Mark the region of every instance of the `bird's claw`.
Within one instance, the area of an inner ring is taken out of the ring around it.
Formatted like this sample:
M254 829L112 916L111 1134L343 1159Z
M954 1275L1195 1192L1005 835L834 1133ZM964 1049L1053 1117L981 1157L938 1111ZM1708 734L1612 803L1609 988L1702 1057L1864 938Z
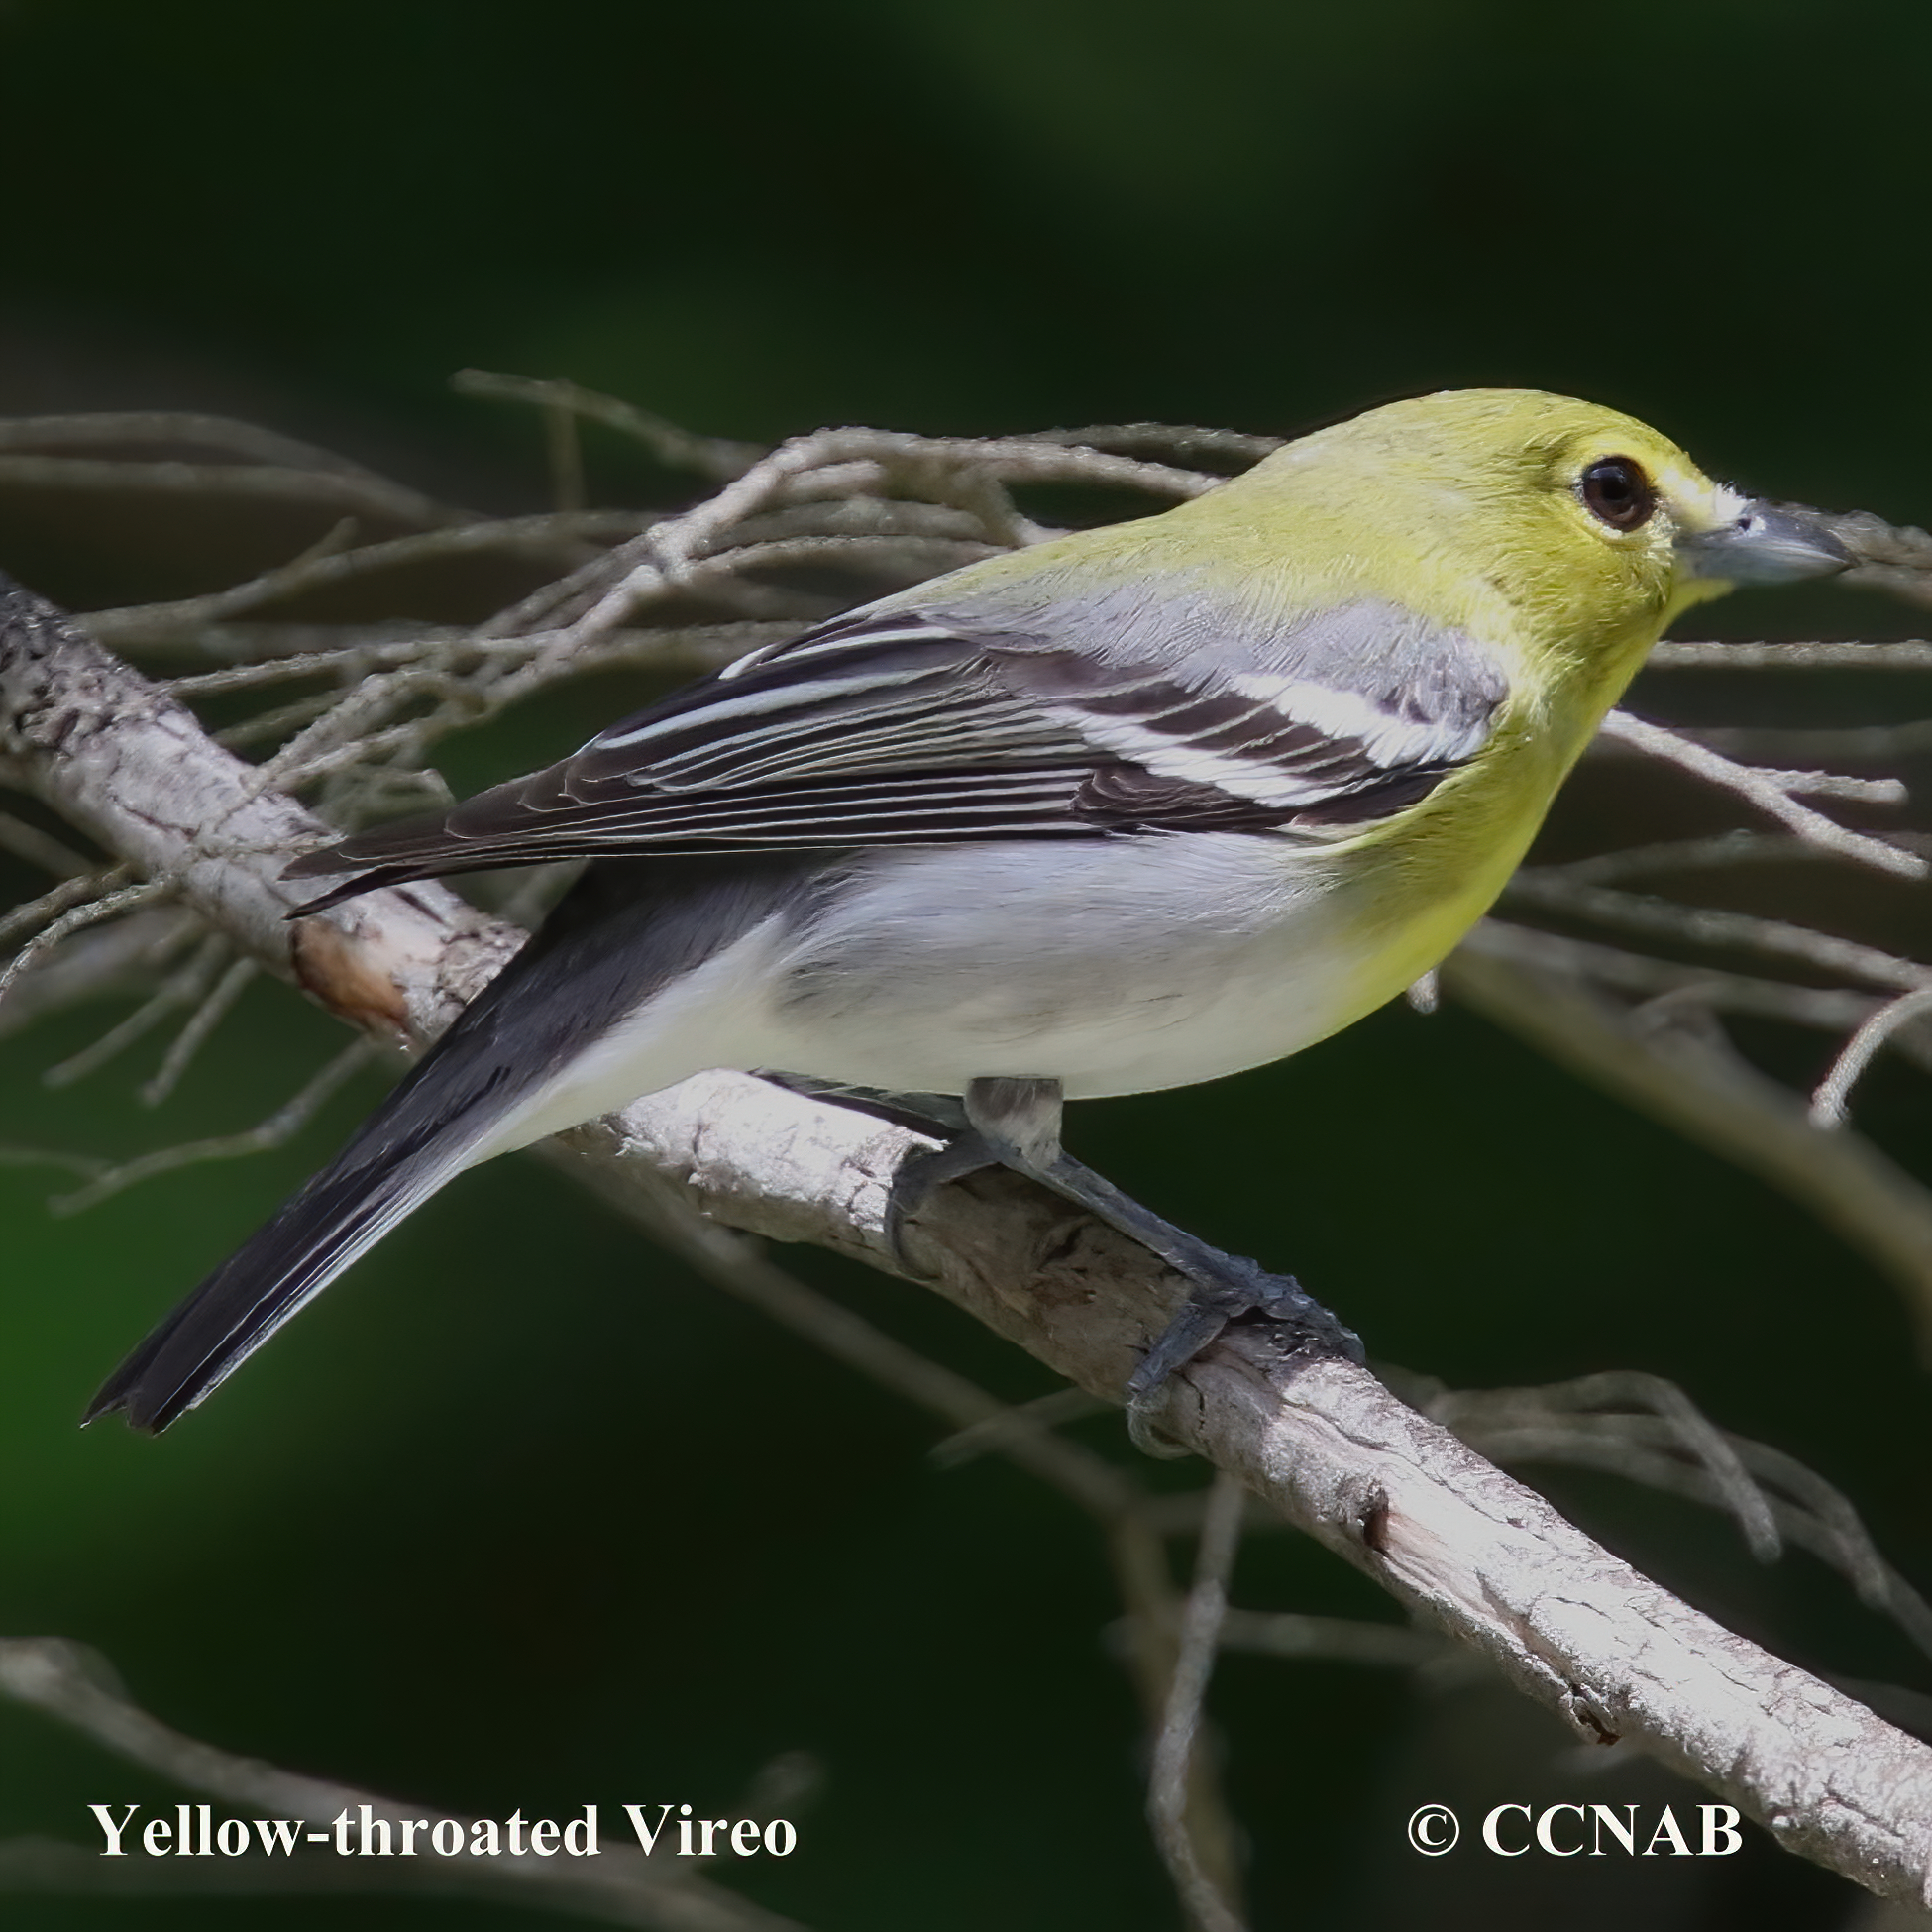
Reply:
M903 1243L904 1228L940 1186L1001 1163L998 1155L976 1131L968 1130L956 1133L944 1146L904 1159L894 1175L887 1204L886 1233L894 1258L911 1272Z
M1256 1314L1268 1320L1284 1352L1300 1352L1314 1357L1339 1356L1361 1366L1366 1358L1359 1337L1290 1277L1269 1273L1248 1257L1225 1256L1215 1278L1193 1282L1187 1299L1152 1343L1126 1385L1128 1433L1142 1451L1163 1457L1186 1452L1157 1431L1154 1418L1169 1378L1208 1347L1231 1321Z

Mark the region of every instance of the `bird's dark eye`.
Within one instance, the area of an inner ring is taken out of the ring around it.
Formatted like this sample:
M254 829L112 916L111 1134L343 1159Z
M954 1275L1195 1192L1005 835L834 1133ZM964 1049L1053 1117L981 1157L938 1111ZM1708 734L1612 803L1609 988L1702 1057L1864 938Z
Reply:
M1578 486L1583 503L1600 521L1618 531L1639 529L1652 515L1657 505L1657 490L1642 466L1629 457L1613 456L1594 461L1581 475Z

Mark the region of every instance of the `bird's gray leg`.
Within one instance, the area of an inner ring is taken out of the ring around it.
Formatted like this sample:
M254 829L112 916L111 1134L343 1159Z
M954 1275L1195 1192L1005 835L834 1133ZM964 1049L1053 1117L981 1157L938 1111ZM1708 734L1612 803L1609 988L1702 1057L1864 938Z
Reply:
M957 1104L966 1126L954 1127L943 1148L905 1163L895 1181L889 1212L889 1228L897 1247L901 1226L938 1186L993 1166L1007 1166L1053 1188L1037 1161L1060 1158L1061 1083L1047 1080L981 1079L970 1082L966 1097Z
M1190 1297L1151 1345L1127 1385L1128 1422L1137 1444L1153 1449L1149 1414L1166 1379L1210 1344L1231 1319L1256 1311L1293 1330L1296 1345L1360 1361L1363 1349L1357 1337L1289 1277L1269 1274L1254 1261L1216 1249L1156 1215L1063 1151L1060 1142L1062 1092L1059 1081L996 1078L971 1081L963 1101L970 1131L920 1165L912 1181L919 1197L944 1180L996 1163L1021 1173L1077 1204L1146 1248L1189 1280Z

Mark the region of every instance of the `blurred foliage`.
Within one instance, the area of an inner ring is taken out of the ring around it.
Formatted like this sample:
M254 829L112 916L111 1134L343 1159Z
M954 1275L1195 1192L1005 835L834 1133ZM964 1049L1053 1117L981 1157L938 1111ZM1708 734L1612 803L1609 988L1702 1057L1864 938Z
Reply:
M1155 417L1277 432L1416 388L1498 381L1572 389L1634 410L1751 487L1924 522L1921 180L1932 13L1905 4L1692 0L1665 15L1489 0L1289 7L1278 0L839 0L708 10L610 1L361 0L279 11L230 0L17 0L0 10L8 173L0 410L175 405L249 413L488 509L543 502L540 426L443 388L466 363L577 378L710 432L771 438L840 419L948 432ZM367 1076L291 1148L152 1183L71 1222L47 1217L45 1170L0 1169L8 1257L0 1354L0 1628L96 1643L158 1715L235 1749L435 1805L487 1813L672 1800L722 1812L773 1752L805 1748L828 1771L794 1858L725 1875L758 1898L823 1928L1169 1927L1175 1912L1139 1819L1137 1715L1100 1632L1115 1613L1096 1535L1039 1486L993 1461L933 1474L924 1419L665 1264L553 1173L512 1161L467 1177L397 1234L207 1408L161 1444L70 1424L119 1351L301 1179L378 1089ZM1673 1376L1723 1425L1782 1446L1845 1487L1906 1573L1931 1580L1923 1382L1896 1297L1797 1211L1458 1016L1393 1010L1283 1068L1077 1114L1076 1149L1205 1235L1294 1266L1392 1359L1465 1385L1555 1379L1617 1364ZM1401 1826L1416 1802L1687 1795L1639 1764L1580 1774L1557 1728L1501 1690L1439 1696L1346 1667L1240 1660L1216 1688L1261 1926L1493 1925L1828 1926L1857 1894L1753 1840L1736 1861L1587 1869L1409 1855ZM0 1141L113 1153L252 1125L297 1086L334 1037L323 1019L260 985L161 1115L132 1101L159 1048L55 1095L38 1074L101 1029L101 1012L0 1042ZM1927 1686L1927 1664L1806 1558L1759 1571L1727 1529L1681 1506L1567 1474L1551 1493L1623 1553L1778 1652L1826 1673ZM76 605L214 588L245 566L219 516L35 505L0 492L0 564ZM171 1795L0 1707L0 1829L87 1836L86 1802ZM470 1923L484 1907L374 1901L146 1904L7 1900L20 1928ZM1007 1395L1039 1392L1045 1374L915 1291L802 1253L799 1271ZM1386 1614L1370 1588L1298 1539L1262 1537L1245 1554L1236 1598L1258 1606ZM1825 595L1725 607L1728 634L1903 634L1898 612ZM528 767L570 741L574 698L452 751L464 784ZM1881 1068L1860 1104L1867 1128L1923 1174L1932 1104L1921 1077ZM593 441L602 494L663 499L671 481Z

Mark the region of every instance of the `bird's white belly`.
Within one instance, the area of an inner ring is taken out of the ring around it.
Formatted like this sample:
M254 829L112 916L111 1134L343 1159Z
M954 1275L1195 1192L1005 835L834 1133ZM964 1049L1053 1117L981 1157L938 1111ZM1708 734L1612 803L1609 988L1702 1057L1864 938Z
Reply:
M890 1091L958 1093L975 1077L1057 1078L1070 1098L1149 1091L1205 1080L1290 1055L1357 1017L1326 976L1284 980L1261 959L1189 963L1178 960L1126 965L1097 961L1081 987L1023 982L990 972L941 972L875 989L864 1003L780 1020L765 1058L768 1066Z
M878 855L822 916L799 928L782 953L768 1020L767 1066L888 1090L959 1093L976 1076L1058 1078L1071 1098L1145 1091L1194 1082L1283 1057L1343 1025L1399 989L1368 984L1364 942L1315 865L1287 868L1257 839L1195 835L1140 844L953 848L942 868L928 851L912 867L898 854Z
M1347 1024L1401 990L1410 972L1365 936L1371 924L1334 886L1319 851L1296 853L1247 836L1197 835L1133 843L960 847L867 854L807 908L788 907L650 999L515 1109L473 1159L527 1143L714 1067L761 1069L903 1093L961 1093L975 1077L1057 1078L1072 1099L1147 1091L1206 1080L1284 1057Z

